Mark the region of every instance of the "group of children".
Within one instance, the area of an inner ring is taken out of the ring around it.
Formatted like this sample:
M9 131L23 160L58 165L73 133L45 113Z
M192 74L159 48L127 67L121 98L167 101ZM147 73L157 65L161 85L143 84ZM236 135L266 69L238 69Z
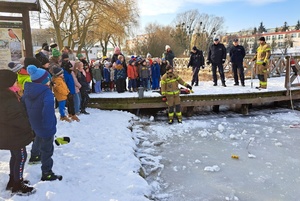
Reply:
M162 75L165 74L166 70L167 63L165 59L161 60L157 58L153 59L148 55L147 59L143 59L142 57L136 57L132 56L126 65L125 57L121 54L117 54L115 58L113 57L111 60L107 59L101 60L103 61L98 60L94 62L90 65L93 81L93 92L98 93L104 92L116 91L120 93L127 91L132 92L136 92L138 87L142 87L146 90L151 90L149 89L158 90L160 87L159 81ZM128 83L125 81L128 80Z

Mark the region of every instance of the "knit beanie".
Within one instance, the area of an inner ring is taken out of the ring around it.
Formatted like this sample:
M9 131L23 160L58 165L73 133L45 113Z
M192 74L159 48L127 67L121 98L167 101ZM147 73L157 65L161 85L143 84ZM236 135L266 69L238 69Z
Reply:
M171 46L167 45L165 46L165 50L170 49L170 47Z
M16 63L12 61L12 62L9 63L8 66L11 70L12 71L15 73L19 71L19 70L23 68L23 65L19 64L21 63Z
M15 83L17 78L17 74L12 71L8 69L1 69L0 72L0 89L5 89L11 87Z
M31 57L26 57L24 61L24 65L25 69L30 65L33 65L39 68L43 67L42 66L41 63L38 59Z
M58 67L54 67L56 68L53 68L53 74L54 76L58 76L62 74L64 73L62 72L64 72L62 68Z
M57 57L61 56L61 53L55 48L53 48L52 51L52 55L53 57Z
M27 71L29 74L32 82L37 83L45 84L49 82L50 81L49 77L49 73L45 70L41 68L37 68L37 67L33 65L29 65L27 68Z

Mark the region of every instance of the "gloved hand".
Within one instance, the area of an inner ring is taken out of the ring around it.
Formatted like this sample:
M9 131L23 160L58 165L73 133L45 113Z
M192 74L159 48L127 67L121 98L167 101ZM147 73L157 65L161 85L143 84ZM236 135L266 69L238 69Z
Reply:
M166 102L167 100L166 96L163 96L162 99L163 102Z
M202 68L203 70L205 67L205 65L203 65Z
M222 61L222 64L224 64L226 60L224 58Z
M192 86L188 85L186 87L191 90L192 90Z
M68 137L58 137L55 139L55 143L58 147L59 145L68 144L70 142L70 138Z
M263 62L262 65L265 66L266 66L266 62Z
M208 65L212 64L211 63L209 60L205 63Z

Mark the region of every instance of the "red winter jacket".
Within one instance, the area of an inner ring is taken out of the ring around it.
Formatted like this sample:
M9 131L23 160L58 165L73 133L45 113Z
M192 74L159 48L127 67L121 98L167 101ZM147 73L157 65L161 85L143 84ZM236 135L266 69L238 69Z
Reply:
M127 69L127 74L128 78L133 79L137 79L138 78L138 74L137 67L133 65L128 64Z

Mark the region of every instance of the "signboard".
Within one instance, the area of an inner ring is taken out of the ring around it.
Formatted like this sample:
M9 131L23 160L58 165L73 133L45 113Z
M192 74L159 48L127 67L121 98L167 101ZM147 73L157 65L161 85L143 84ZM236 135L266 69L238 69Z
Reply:
M6 68L9 62L12 61L18 63L21 58L23 57L22 38L23 38L22 34L22 30L20 27L20 23L8 23L0 22L0 67L2 68Z

